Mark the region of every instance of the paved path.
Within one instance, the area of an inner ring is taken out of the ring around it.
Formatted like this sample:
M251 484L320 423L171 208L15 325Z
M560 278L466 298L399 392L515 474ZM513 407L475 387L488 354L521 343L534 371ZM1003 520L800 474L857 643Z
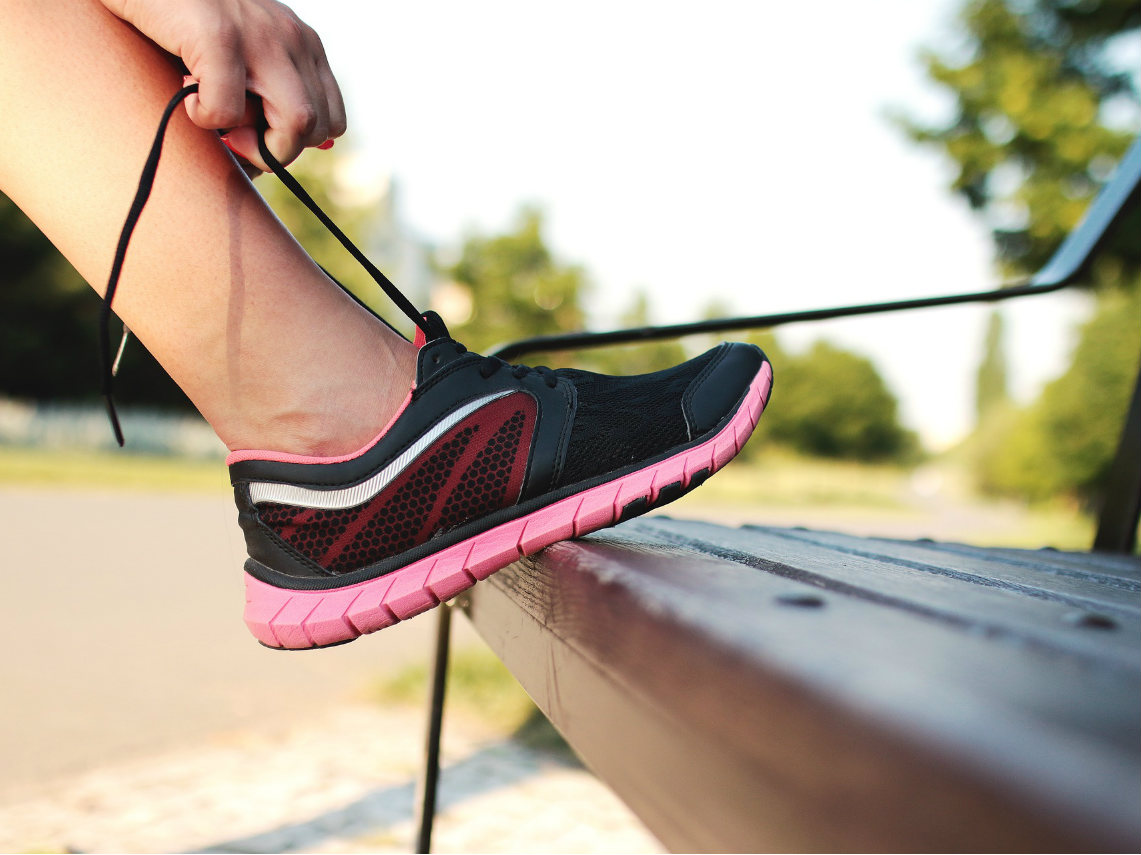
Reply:
M111 765L59 781L50 793L0 804L0 851L147 852L408 852L414 837L413 807L422 722L418 711L358 705L345 705L307 722L211 738L194 747ZM434 852L659 852L663 850L615 797L586 771L559 758L523 748L469 721L450 722L447 728Z
M240 575L245 552L228 497L0 488L0 551L5 572L0 618L8 643L0 654L0 680L6 699L0 718L0 796L58 776L248 726L292 722L328 708L331 702L360 696L376 678L427 654L434 626L430 619L408 622L357 643L322 651L293 653L267 650L252 640L241 619L244 596Z
M5 688L0 727L0 851L408 851L412 833L413 780L422 744L422 712L382 708L358 700L379 677L428 654L435 622L421 618L343 647L294 653L267 650L254 643L241 621L243 548L229 497L0 488L0 541L6 573L0 615L9 643L0 658L0 682ZM586 771L506 741L485 727L450 717L436 851L656 851L657 845L614 797ZM472 642L471 630L461 621L456 624L459 644Z

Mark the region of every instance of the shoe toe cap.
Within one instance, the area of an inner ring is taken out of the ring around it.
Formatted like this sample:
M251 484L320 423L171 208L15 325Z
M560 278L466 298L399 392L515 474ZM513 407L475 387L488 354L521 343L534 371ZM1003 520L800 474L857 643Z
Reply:
M687 387L682 403L685 417L693 438L703 435L716 427L724 419L733 412L746 393L751 383L767 360L763 352L755 345L740 343L729 343L721 346L718 353L705 369Z

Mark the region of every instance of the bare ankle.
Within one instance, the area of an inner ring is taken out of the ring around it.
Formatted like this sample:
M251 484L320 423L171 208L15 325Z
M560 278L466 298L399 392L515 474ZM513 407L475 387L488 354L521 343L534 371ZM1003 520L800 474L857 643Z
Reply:
M216 431L231 451L256 450L314 457L333 457L351 454L359 450L376 437L399 411L408 395L414 374L415 351L409 343L401 341L391 351L352 371L300 381L304 388L268 389L258 405L244 407L233 425L215 425Z

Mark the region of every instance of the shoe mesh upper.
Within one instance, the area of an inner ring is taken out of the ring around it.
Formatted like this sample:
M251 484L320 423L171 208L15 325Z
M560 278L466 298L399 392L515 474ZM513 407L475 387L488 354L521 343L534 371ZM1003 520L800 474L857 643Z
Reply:
M650 459L690 439L681 404L682 397L687 387L715 356L715 350L680 365L651 374L625 377L603 375L571 369L561 369L555 373L570 380L577 387L578 405L560 484L573 484Z

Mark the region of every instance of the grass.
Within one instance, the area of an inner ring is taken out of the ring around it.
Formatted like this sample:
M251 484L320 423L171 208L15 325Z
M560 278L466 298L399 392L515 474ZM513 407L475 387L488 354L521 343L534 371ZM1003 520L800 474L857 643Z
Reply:
M482 719L485 723L511 731L516 730L526 722L535 708L533 703L510 672L487 647L473 646L454 651L449 664L448 705ZM429 666L425 663L415 663L378 682L371 693L372 699L385 704L421 705L427 696L429 681Z
M128 452L102 452L98 451L66 452L22 447L0 446L0 485L183 492L226 492L230 489L225 467L219 460L201 460L133 454Z
M528 748L558 755L567 760L574 758L573 752L508 670L489 648L480 645L454 650L449 663L448 708L477 719ZM370 698L381 704L423 705L428 694L429 671L427 663L415 663L377 682L370 693Z
M974 489L962 461L951 456L935 459L916 468L802 457L768 445L752 458L733 463L696 491L664 510L667 515L703 519L733 525L749 522L780 526L798 526L913 539L923 537L988 546L1036 548L1046 545L1068 550L1087 550L1093 541L1094 521L1072 504L1060 500L1036 506L982 496Z
M911 470L895 465L803 457L783 449L768 446L754 457L738 461L719 472L699 491L704 501L714 504L776 505L782 507L856 506L880 510L904 510L907 506L904 497Z

